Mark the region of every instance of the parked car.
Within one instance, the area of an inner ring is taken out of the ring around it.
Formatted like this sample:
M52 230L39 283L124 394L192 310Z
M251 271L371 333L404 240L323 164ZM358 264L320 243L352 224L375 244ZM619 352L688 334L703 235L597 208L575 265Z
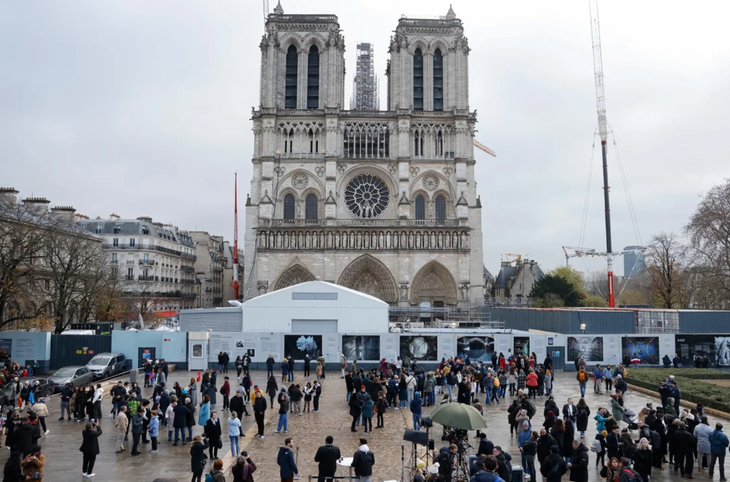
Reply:
M55 391L59 391L68 383L70 383L74 386L83 386L89 384L93 379L93 373L85 366L71 366L67 367L64 367L58 370L52 375L48 379L54 383Z
M126 364L126 359L124 354L118 353L100 353L95 356L87 363L86 367L92 372L92 376L94 379L107 378L122 372L125 370Z
M34 386L36 380L37 382L38 380L40 389L36 393L40 394L40 396L47 398L51 396L55 391L54 384L49 379L32 377L30 378L21 378L19 382L23 383L27 380L31 386ZM10 384L5 384L0 390L0 406L3 410L7 406L12 388ZM17 399L15 403L17 404Z

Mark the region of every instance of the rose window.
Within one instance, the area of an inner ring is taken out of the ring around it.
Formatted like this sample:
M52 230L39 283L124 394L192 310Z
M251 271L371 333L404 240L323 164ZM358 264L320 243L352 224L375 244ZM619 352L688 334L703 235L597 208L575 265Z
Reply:
M374 218L380 216L387 207L389 200L389 191L385 182L376 176L368 174L362 174L352 179L347 186L345 190L345 202L350 211L356 216L362 218Z

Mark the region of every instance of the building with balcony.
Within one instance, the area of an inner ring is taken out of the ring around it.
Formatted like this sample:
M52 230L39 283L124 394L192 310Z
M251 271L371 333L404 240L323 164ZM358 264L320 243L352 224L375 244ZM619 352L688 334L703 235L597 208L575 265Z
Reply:
M225 255L223 236L214 236L204 231L191 231L190 235L195 244L196 256L195 268L197 280L201 282L204 295L198 304L200 308L210 308L224 306L228 306L227 300L224 299L224 284L230 284L231 279L224 279L224 269L227 263Z
M172 225L155 222L149 217L139 217L135 219L123 219L113 213L108 219L81 219L78 224L90 232L103 238L103 247L108 256L113 271L119 278L125 296L131 304L136 304L140 313L152 312L161 316L173 316L182 309L195 308L195 271L196 253L194 241L189 234Z
M268 17L262 42L260 107L253 112L254 149L251 190L246 208L244 299L306 281L318 280L336 283L378 297L393 306L464 306L484 303L481 209L474 176L473 136L477 115L468 106L468 44L462 23L450 8L446 16L434 18L400 18L390 43L387 76L387 111L344 110L345 46L337 15L289 15L279 6Z

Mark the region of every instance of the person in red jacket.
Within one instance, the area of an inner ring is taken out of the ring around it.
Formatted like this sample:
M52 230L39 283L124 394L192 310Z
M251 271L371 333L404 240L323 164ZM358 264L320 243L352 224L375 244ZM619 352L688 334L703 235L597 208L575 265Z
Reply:
M526 386L529 391L528 397L536 398L537 394L538 380L538 376L531 368L529 373L526 377Z
M223 410L226 411L229 409L229 402L230 388L229 377L225 375L223 385L221 386L220 393L223 397Z

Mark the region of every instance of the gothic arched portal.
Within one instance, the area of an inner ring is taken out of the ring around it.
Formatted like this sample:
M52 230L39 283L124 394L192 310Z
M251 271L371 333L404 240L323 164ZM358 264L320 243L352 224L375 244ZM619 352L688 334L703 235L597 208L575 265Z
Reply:
M345 269L340 276L338 284L370 295L378 298L388 303L393 304L397 303L398 299L397 295L398 293L395 281L391 273L383 263L372 256L366 254L352 261Z
M299 264L294 264L281 274L275 284L274 290L278 290L301 283L311 281L316 281L316 277L308 270Z
M443 303L447 305L454 305L458 302L457 291L457 286L455 281L449 270L440 263L435 261L430 261L418 271L413 280L410 295L410 303L415 306L424 301L431 302L434 307L438 303Z

